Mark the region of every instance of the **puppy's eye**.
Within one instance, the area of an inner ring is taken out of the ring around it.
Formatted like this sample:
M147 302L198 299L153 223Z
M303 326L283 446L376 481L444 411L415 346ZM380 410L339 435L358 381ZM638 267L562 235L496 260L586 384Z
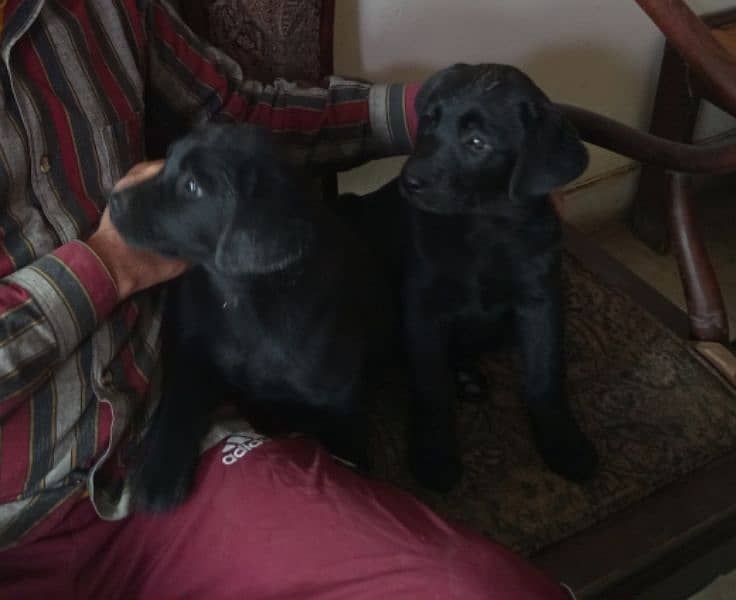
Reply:
M201 196L201 189L198 183L194 179L190 178L184 184L184 189L187 193L198 197Z
M486 151L491 149L490 145L482 138L476 135L468 137L466 141L466 145L471 149L478 152L482 151Z

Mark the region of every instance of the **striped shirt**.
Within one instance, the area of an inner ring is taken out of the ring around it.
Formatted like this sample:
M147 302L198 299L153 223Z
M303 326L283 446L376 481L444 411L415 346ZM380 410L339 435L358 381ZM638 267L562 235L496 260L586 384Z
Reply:
M157 400L161 293L153 289L119 304L116 287L102 262L83 241L94 230L112 185L135 163L145 158L144 116L176 129L213 119L242 120L260 124L280 134L301 161L311 165L348 166L373 157L405 153L411 147L405 105L416 89L398 85L379 86L333 78L323 87L306 88L281 81L266 86L245 79L238 65L196 38L164 0L8 0L0 49L0 327L0 548L15 544L68 499L88 492L102 518L121 518L129 512L130 494L123 480L130 451L139 440Z

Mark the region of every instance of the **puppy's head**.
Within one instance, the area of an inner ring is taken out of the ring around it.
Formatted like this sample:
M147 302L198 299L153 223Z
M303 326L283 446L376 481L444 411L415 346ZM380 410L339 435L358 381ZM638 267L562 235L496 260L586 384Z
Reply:
M302 257L312 235L311 221L306 200L298 190L295 178L264 130L248 125L208 125L193 132L170 147L163 169L157 176L140 184L112 194L110 201L110 215L114 224L128 243L171 257L183 259L229 276L272 273L284 269Z
M412 204L425 210L446 214L493 213L504 209L497 204L506 202L510 208L532 198L545 196L554 189L576 178L586 169L588 154L572 127L537 86L522 72L510 66L457 64L436 74L424 84L416 99L416 108L419 121L415 151L405 165L400 179L402 191Z

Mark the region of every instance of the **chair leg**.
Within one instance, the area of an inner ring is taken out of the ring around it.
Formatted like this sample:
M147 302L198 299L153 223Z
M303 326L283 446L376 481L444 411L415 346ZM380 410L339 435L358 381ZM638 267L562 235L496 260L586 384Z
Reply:
M702 94L690 76L687 66L668 43L664 51L650 129L650 133L678 142L691 143ZM643 165L630 217L630 223L633 231L637 237L657 252L664 253L668 251L670 242L666 223L668 206L666 173L663 169L649 165Z
M729 328L727 314L719 285L703 239L697 225L692 208L692 195L691 176L679 173L668 173L667 177L670 205L670 234L685 294L692 338L701 341L729 342Z

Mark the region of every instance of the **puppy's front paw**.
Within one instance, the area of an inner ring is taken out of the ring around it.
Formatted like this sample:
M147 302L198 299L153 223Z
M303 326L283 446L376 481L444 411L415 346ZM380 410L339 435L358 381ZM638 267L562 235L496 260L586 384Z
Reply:
M455 371L455 376L458 393L458 399L460 403L479 404L487 401L489 392L488 384L486 379L482 373L476 368L470 367L462 367Z
M438 492L449 492L458 482L462 475L462 464L459 458L455 454L433 448L429 449L414 448L410 453L410 467L414 476L421 485Z
M599 461L596 449L570 417L565 423L554 426L534 426L534 432L538 449L548 467L553 471L569 480L576 482L584 482L592 478L596 473Z

